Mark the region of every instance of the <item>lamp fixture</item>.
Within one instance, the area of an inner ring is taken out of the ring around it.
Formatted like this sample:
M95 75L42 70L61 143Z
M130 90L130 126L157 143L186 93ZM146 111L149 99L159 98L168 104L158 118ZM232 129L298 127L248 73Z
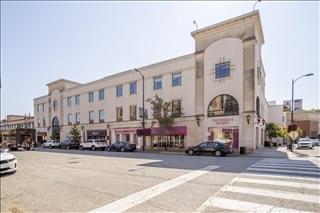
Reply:
M251 115L247 114L249 115L246 115L246 118L247 124L250 124Z

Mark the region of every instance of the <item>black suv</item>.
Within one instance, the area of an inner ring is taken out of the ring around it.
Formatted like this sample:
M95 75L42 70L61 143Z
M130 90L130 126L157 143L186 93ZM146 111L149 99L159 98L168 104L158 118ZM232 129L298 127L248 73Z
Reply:
M79 149L80 143L78 141L67 139L66 139L62 141L60 145L60 148L65 149Z
M191 155L203 153L211 153L218 157L223 156L224 156L227 154L233 153L232 152L232 148L231 144L214 141L207 141L194 146L190 147L186 150L186 154Z
M123 141L118 141L112 144L107 146L106 150L109 151L120 151L122 152L129 151L133 152L136 148L136 145L135 144L131 144Z

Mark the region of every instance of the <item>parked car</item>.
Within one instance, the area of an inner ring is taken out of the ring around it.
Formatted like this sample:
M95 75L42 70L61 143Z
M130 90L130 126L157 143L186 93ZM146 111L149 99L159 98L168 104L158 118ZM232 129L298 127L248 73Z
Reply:
M312 139L311 139L313 146L319 146L320 142L319 139L315 138L314 138Z
M297 148L299 149L303 148L307 148L311 149L313 148L313 144L310 138L300 138L297 143Z
M60 145L61 148L64 149L79 149L79 147L80 143L74 140L66 139L62 141Z
M93 151L97 150L95 149L105 150L108 145L107 144L106 140L102 139L88 139L90 140L80 143L80 148L81 150L86 149L91 149Z
M13 173L17 171L18 167L18 162L15 156L7 151L9 150L7 149L0 149L0 174L11 173Z
M227 154L231 154L232 152L232 147L230 143L225 143L217 141L206 141L194 146L190 147L186 150L186 154L191 155L199 154L204 153L211 153L218 157L223 156L224 156Z
M51 148L49 149L54 148L59 148L60 146L60 141L56 140L49 140L41 145L43 146L41 147L46 148Z
M118 141L112 144L107 146L106 150L109 151L122 151L120 152L130 151L132 152L136 150L136 146L135 144L131 144L127 142L122 141Z

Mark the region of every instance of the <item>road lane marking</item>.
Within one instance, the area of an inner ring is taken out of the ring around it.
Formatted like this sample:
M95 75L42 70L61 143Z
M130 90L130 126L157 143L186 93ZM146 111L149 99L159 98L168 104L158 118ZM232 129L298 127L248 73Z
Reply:
M127 196L114 202L108 204L99 208L95 209L89 212L122 212L133 207L137 205L145 202L160 194L176 187L191 180L196 178L220 167L221 166L215 166L211 165L206 167L199 170L193 171L189 173L179 176L175 178L154 186L144 190Z
M320 172L320 168L302 168L287 166L283 166L279 165L277 166L263 165L258 165L256 164L250 167L251 168L268 168L283 169L287 169L302 170L306 170L311 171Z
M311 189L320 190L320 184L315 184L299 182L294 182L275 180L262 179L250 178L246 178L240 177L239 179L238 177L238 182L246 183L265 184L270 185L291 187L298 188L304 188Z
M261 213L262 212L269 213L278 212L295 213L299 213L303 212L307 213L306 211L302 211L293 209L283 208L273 206L264 204L258 204L256 203L243 201L235 200L228 199L216 197L212 197L207 203L205 207L215 207L228 210L235 211L253 212L257 212Z
M319 203L319 196L315 195L303 194L304 193L292 192L282 191L272 190L257 188L246 187L234 186L228 186L224 188L223 187L222 191L229 192L233 192L247 194L262 196L278 198L285 199L301 201L309 202L314 203Z

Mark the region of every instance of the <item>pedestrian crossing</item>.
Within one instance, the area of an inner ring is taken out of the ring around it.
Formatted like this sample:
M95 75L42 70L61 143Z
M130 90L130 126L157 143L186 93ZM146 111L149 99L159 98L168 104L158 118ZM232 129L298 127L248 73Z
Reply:
M197 212L231 212L229 211L243 212L320 212L320 168L306 159L305 161L279 158L265 158L252 165L244 172L239 176L235 178L228 184L221 188L217 193L213 195L198 208Z

